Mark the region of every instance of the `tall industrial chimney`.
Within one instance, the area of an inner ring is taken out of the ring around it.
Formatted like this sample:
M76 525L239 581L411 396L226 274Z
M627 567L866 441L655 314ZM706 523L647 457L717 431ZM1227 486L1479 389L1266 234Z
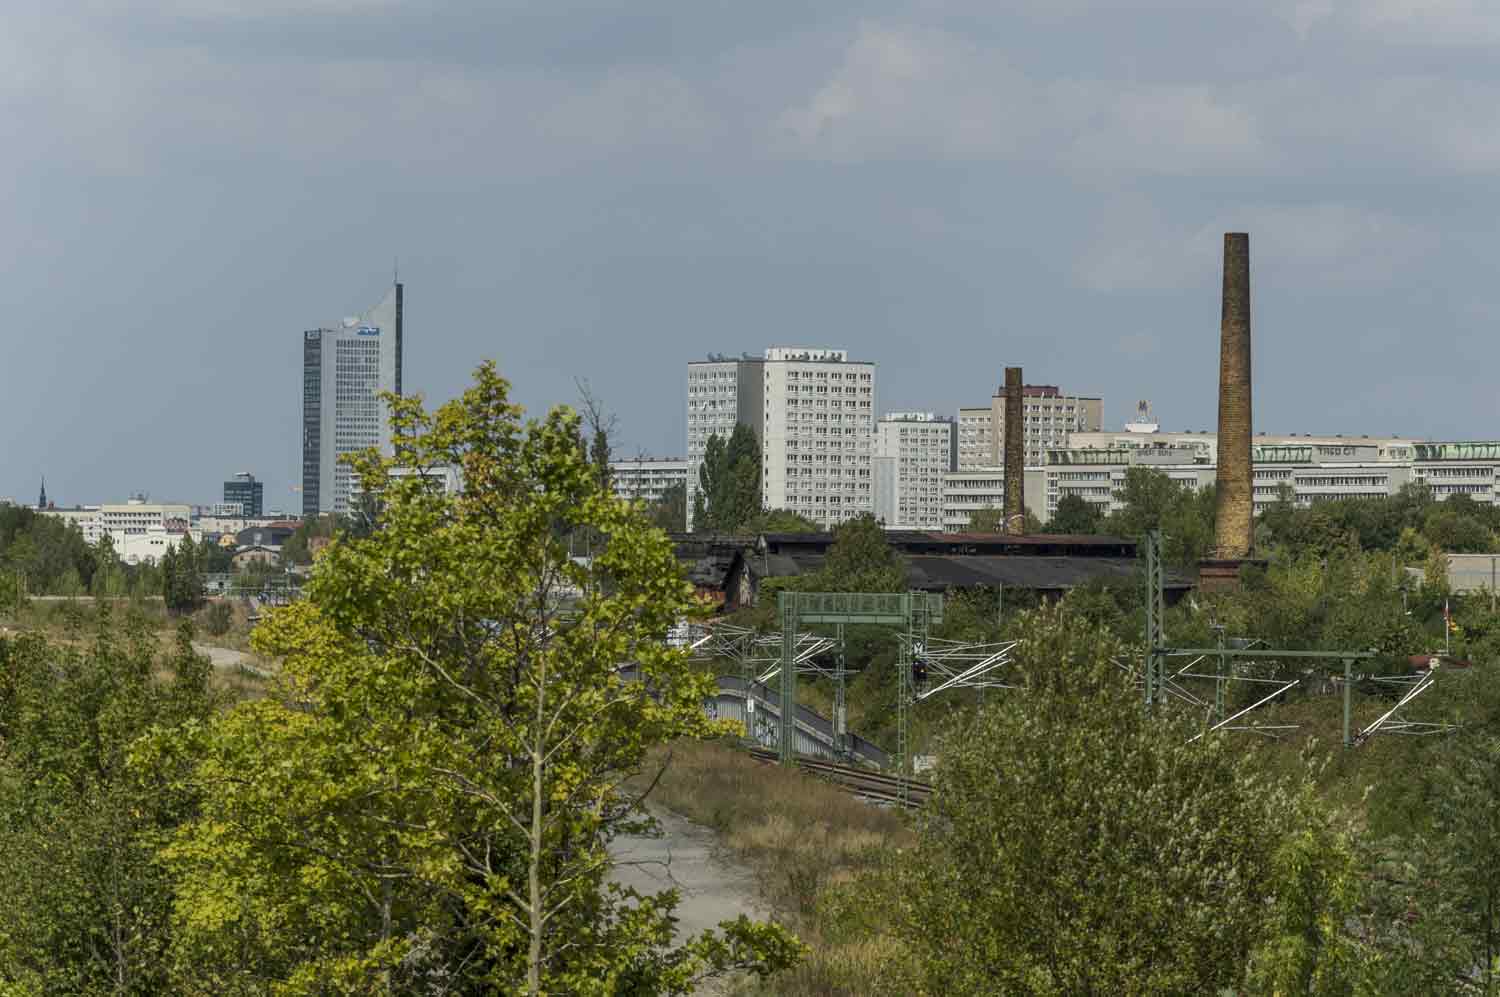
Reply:
M1215 549L1214 557L1224 562L1247 558L1251 553L1253 515L1251 313L1248 233L1225 233L1224 244L1216 490Z
M1019 535L1024 532L1025 511L1024 504L1024 392L1022 368L1018 367L1005 367L1003 460L1004 480L1004 533Z

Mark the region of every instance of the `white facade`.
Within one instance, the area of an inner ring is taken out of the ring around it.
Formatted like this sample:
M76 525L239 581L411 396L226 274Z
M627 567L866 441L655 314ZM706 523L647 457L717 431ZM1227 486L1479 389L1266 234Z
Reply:
M1389 456L1390 451L1380 445L1344 443L1338 446L1300 443L1294 444L1256 444L1253 448L1253 504L1257 514L1280 499L1283 488L1290 487L1294 503L1303 507L1330 500L1390 496L1417 479L1413 461ZM1122 507L1117 497L1130 467L1152 467L1191 490L1213 485L1217 468L1193 446L1107 450L1068 450L1051 452L1045 469L1047 514L1054 512L1060 499L1072 494L1100 507L1106 514Z
M339 457L374 447L389 455L391 447L388 412L379 395L384 392L402 393L402 285L396 283L381 301L362 315L348 318L333 327L304 332L304 390L303 489L304 515L347 512L354 489L353 471Z
M123 504L105 504L100 507L101 527L103 532L109 534L117 543L124 537L139 535L158 530L173 531L185 530L189 525L191 518L191 507L186 504L172 504L150 503L140 499L132 499Z
M998 464L998 451L994 434L994 416L992 408L987 405L983 407L972 407L960 408L957 415L958 453L957 463L959 469L990 467Z
M1000 466L983 466L958 469L943 476L942 493L942 528L944 532L965 532L970 530L973 513L988 509L1004 509L1004 468ZM1045 522L1048 516L1044 507L1045 469L1040 467L1026 467L1023 486L1025 510Z
M762 359L746 357L738 360L725 357L715 357L708 360L689 363L687 375L687 453L685 475L687 490L687 515L690 528L699 479L699 471L709 439L716 434L726 445L737 423L744 423L760 438L764 425Z
M945 475L954 469L955 427L953 421L928 412L893 412L882 416L876 427L874 462L875 473L874 510L876 516L889 529L941 530L944 526L943 501Z
M626 500L650 502L660 501L665 491L675 485L687 486L689 462L687 458L640 458L633 460L612 461L610 465L612 487L616 496Z
M172 532L161 529L150 529L145 532L128 534L112 541L116 552L122 562L133 565L158 562L165 554L186 539L195 543L200 541L201 537L190 532Z
M875 364L849 360L845 350L780 347L767 350L763 367L763 414L762 451L763 503L767 508L788 509L828 528L859 515L874 512L874 450Z

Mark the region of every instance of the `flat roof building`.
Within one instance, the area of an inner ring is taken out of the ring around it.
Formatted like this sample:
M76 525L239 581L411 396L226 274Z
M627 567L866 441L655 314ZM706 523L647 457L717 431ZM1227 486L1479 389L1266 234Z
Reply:
M685 488L687 483L689 462L687 458L655 457L641 457L631 460L617 460L610 463L611 482L615 496L627 500L659 503L667 489L680 485Z
M347 513L353 489L353 471L339 457L374 447L389 454L391 445L387 408L379 398L382 391L402 395L403 319L403 285L397 282L380 302L360 316L347 318L333 326L305 331L303 343L303 377L302 510L304 517L326 512Z
M223 504L227 506L239 506L239 515L252 518L262 516L264 505L264 483L256 480L253 474L242 472L223 483Z
M944 476L955 468L957 439L953 420L928 412L891 412L882 416L877 424L874 459L874 513L887 529L937 530L943 528L943 494Z

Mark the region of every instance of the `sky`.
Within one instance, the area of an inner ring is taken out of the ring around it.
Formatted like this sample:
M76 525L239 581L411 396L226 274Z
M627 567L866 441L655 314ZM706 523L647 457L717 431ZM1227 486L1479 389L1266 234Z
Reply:
M803 3L731 0L8 0L0 47L0 496L33 502L41 475L58 504L118 501L134 491L181 502L215 502L228 475L249 470L265 481L267 506L300 509L301 332L373 306L398 270L406 288L405 385L436 404L460 392L481 360L493 358L531 414L578 399L580 380L618 417L618 455L684 453L686 362L777 345L836 347L877 363L877 408L945 412L986 403L1008 365L1024 366L1027 381L1105 398L1105 426L1118 427L1145 398L1166 430L1214 430L1222 233L1251 233L1256 430L1475 439L1500 437L1495 418L1500 300L1500 6L1483 0L930 0Z

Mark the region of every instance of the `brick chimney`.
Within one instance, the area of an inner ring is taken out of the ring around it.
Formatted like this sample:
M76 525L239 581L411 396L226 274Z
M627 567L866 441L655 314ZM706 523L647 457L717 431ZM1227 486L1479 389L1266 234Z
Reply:
M1241 560L1251 555L1253 505L1251 315L1249 246L1247 233L1225 233L1224 248L1216 489L1215 548L1213 556L1221 560Z
M1024 392L1022 367L1006 367L1005 372L1004 426L1003 453L1004 485L1004 533L1019 535L1024 532L1025 509L1024 504L1024 470L1025 460L1024 437Z

